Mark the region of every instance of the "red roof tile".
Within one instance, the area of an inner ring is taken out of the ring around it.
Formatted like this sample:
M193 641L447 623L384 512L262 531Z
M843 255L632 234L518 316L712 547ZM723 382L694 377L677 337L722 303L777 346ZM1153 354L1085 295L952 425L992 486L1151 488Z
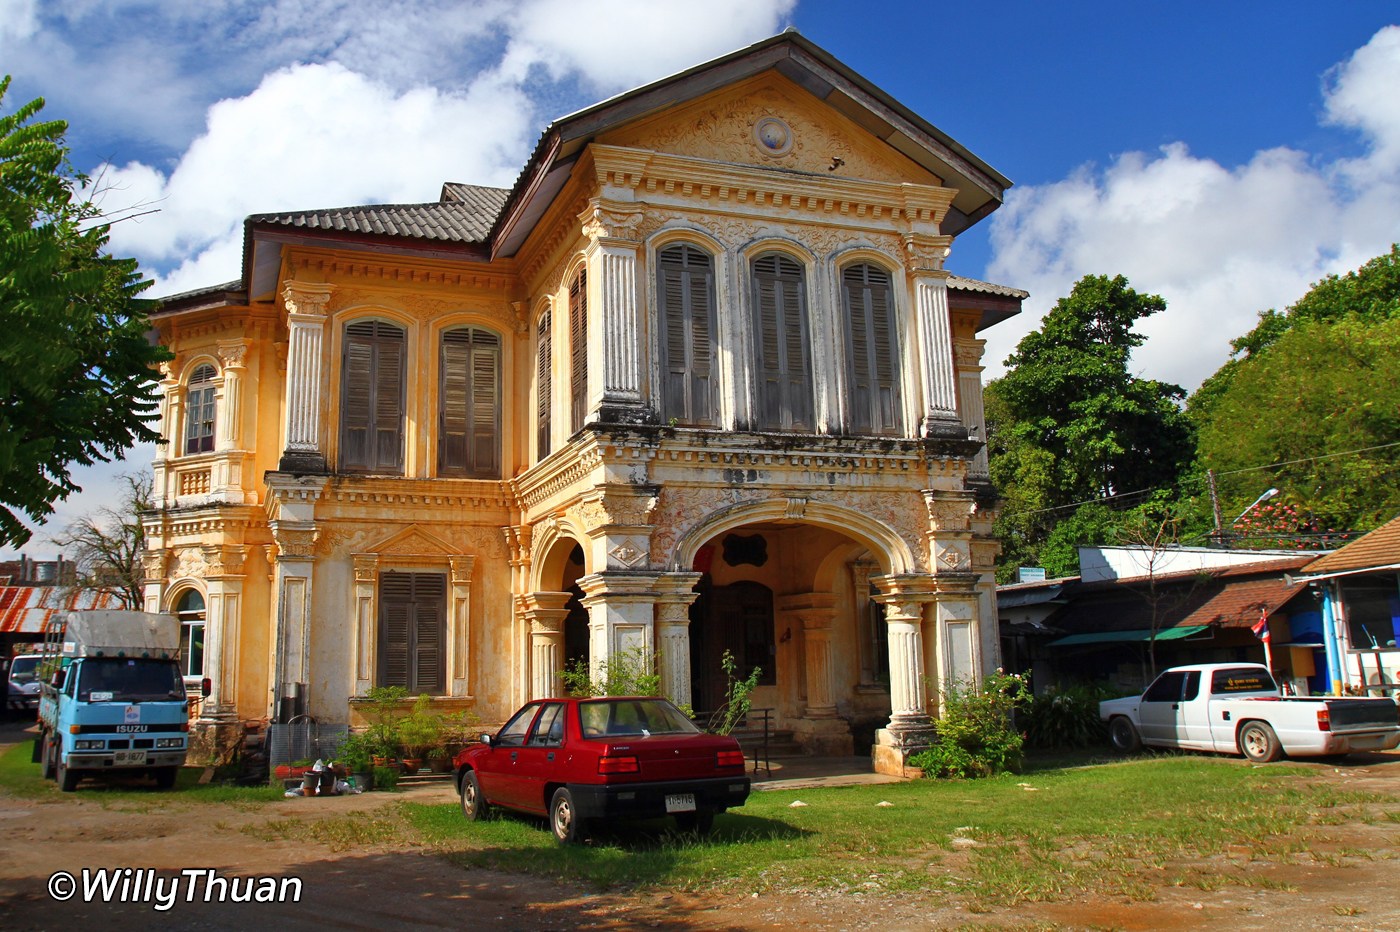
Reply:
M1400 515L1389 522L1335 551L1308 564L1302 572L1311 575L1361 570L1400 563Z
M123 607L114 594L92 590L73 590L57 587L7 587L0 587L0 632L41 635L48 619L58 612L77 610L116 609Z

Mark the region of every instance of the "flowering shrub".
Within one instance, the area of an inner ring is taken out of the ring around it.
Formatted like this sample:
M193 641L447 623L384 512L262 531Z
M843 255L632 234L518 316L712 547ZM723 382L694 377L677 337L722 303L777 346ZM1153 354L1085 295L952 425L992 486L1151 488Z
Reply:
M1322 519L1285 502L1269 502L1253 507L1232 525L1231 532L1234 538L1253 548L1302 549L1335 549L1347 541L1349 532L1328 526Z
M980 687L967 685L951 687L943 693L943 714L936 724L937 736L932 748L911 756L909 763L922 769L927 777L973 778L991 776L1004 772L1019 772L1023 759L1022 753L1023 737L1015 728L1014 719L1015 708L1030 698L1026 677L998 671L986 678Z
M1103 685L1077 685L1060 690L1052 689L1041 695L1030 697L1018 720L1024 725L1027 745L1039 748L1080 748L1105 743L1107 739L1107 727L1099 718L1098 706L1101 701L1119 697L1119 692Z

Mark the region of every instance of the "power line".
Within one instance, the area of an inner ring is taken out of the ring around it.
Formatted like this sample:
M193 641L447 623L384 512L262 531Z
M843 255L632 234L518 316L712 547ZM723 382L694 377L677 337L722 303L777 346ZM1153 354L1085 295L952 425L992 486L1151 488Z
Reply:
M1379 445L1359 449L1315 456L1261 466L1245 467L1233 470L1216 472L1216 476L1222 476L1312 462L1333 458L1385 449L1400 446L1400 441Z

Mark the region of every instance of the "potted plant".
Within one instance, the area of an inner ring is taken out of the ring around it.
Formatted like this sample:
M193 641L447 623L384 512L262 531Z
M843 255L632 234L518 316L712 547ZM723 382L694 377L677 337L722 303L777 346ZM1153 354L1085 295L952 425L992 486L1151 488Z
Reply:
M411 712L398 723L399 739L404 749L403 761L405 773L412 774L421 769L425 752L439 743L441 732L441 717L431 710L432 697L425 693L418 697Z
M372 745L367 733L351 734L342 745L339 751L339 760L347 772L355 778L356 786L364 790L370 789L373 783L372 766Z
M401 711L402 702L407 698L407 690L400 686L378 686L370 689L368 694L369 706L366 715L370 723L365 732L373 766L378 767L391 767L400 742L399 732L403 718Z

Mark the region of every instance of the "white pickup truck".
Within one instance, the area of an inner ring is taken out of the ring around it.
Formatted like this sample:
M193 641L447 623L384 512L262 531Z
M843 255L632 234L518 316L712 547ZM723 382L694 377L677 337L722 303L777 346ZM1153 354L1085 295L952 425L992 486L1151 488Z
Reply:
M1258 664L1204 664L1172 668L1159 675L1142 695L1101 702L1100 719L1108 723L1110 740L1116 750L1128 754L1144 745L1242 754L1253 762L1271 762L1283 756L1341 756L1353 751L1392 749L1400 745L1400 705L1388 698L1282 697L1268 669Z

